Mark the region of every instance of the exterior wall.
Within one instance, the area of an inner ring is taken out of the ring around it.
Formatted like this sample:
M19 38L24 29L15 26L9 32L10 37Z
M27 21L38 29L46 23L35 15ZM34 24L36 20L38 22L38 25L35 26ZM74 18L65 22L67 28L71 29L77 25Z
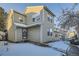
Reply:
M39 13L39 14L38 13L31 13L27 15L27 22L26 23L27 23L27 25L36 24L36 23L41 23L41 20L43 20L41 19L41 13ZM35 22L33 22L33 18L35 18ZM39 19L39 21L36 20ZM35 16L36 14L37 16ZM37 14L38 14L38 15ZM40 19L39 18L40 18Z
M42 33L40 33L41 29L40 31L41 26L40 24L40 27L38 26L28 28L28 40L36 42L40 42L42 38L41 37ZM27 16L27 23L26 21L27 25L28 25L40 23L41 25L42 21L42 12L37 12L33 13L26 14ZM33 18L35 18L35 22L33 22ZM37 20L38 18L39 20ZM39 18L40 18L41 19L39 19ZM41 35L40 36L40 34L41 34Z
M8 40L14 42L15 38L15 35L13 25L10 30L8 32Z
M18 40L18 42L22 41L22 28L16 27L15 32L15 42L17 42Z
M28 28L28 40L36 42L40 42L40 26L36 26L34 27Z
M42 16L43 20L42 18L42 42L48 42L53 40L54 38L54 32L52 33L53 35L52 36L48 36L47 33L50 28L53 29L54 29L54 19L53 21L54 16L50 15L45 9L44 12ZM52 23L48 21L48 16L49 14L52 18Z
M8 40L13 42L17 42L22 41L22 28L16 28L18 27L13 24L15 23L26 24L26 17L25 16L18 13L13 10L12 9L9 13L7 21L7 27L6 25L8 32ZM21 19L22 17L23 22L20 22L19 16ZM15 36L20 36L18 38Z
M22 27L15 26L15 42L19 42L26 41L28 39L27 36L28 33L26 28L22 28ZM24 30L24 31L23 32L23 30Z
M13 14L14 18L14 22L24 24L26 24L26 17L23 15L19 13L14 11L14 16Z
M33 13L32 12L28 14L26 14L26 16L23 15L19 13L17 13L17 12L13 11L13 15L12 15L13 17L11 17L9 16L10 20L8 19L9 22L8 23L11 22L10 24L11 26L8 25L9 27L8 28L10 29L8 31L9 40L16 42L16 41L22 41L22 37L21 36L22 36L22 28L20 28L14 25L14 23L27 24L27 25L37 24L38 23L42 24L38 26L36 25L36 26L29 27L27 28L28 29L28 40L30 40L31 41L43 43L42 42L48 42L48 41L52 41L54 37L54 32L52 33L53 35L52 36L49 36L47 35L48 30L51 28L51 29L54 29L54 20L53 20L54 16L53 16L50 13L43 8L42 10L40 10L40 12L33 12ZM48 21L48 15L52 17L52 23ZM33 18L35 18L35 22L33 22ZM19 35L19 38L16 37ZM21 18L19 19L19 18ZM20 20L22 20L20 21ZM27 16L27 17L26 17ZM39 18L40 18L40 19ZM39 19L39 20L38 20Z
M23 41L22 36L22 27L19 27L13 24L14 30L14 35L15 37L13 42L19 42ZM27 24L26 23L26 17L24 15L17 13L19 12L14 11L13 14L14 12L13 17L13 23ZM22 22L21 22L19 18L21 18Z
M36 21L34 23L33 20L33 16L39 13L33 13L27 14L27 25L35 24L36 23L40 23L41 24L40 31L40 35L41 33L40 37L40 41L41 43L44 42L52 41L54 38L54 31L52 36L48 36L47 33L47 32L50 28L53 29L54 29L54 19L53 21L54 16L50 15L46 10L42 11L44 10L41 10L39 15L35 17ZM48 16L49 14L52 18L52 23L48 21ZM40 18L40 20L38 22L37 19ZM39 39L39 37L37 35L38 38L36 39ZM28 32L29 34L29 31ZM34 32L34 34L35 34L35 33ZM28 36L29 36L29 35L28 34ZM36 36L35 35L35 37L36 37ZM33 39L32 38L32 40L33 40Z
M14 33L13 20L13 13L12 9L9 13L6 24L6 26L8 33L8 40L10 41L14 41L15 38Z

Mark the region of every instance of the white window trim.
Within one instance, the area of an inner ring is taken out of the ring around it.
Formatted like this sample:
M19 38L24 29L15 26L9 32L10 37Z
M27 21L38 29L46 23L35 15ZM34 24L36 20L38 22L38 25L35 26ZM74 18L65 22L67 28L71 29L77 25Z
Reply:
M22 17L19 17L19 20L22 20Z
M31 17L34 18L35 18L40 15L40 11L39 13L36 13L36 14Z

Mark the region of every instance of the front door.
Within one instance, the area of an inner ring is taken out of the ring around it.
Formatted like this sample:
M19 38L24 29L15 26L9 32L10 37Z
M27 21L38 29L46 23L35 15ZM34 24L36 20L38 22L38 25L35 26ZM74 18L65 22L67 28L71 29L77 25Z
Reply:
M15 37L16 41L25 41L27 38L27 29L25 28L17 27L15 33Z
M27 29L26 28L22 28L22 39L24 42L27 38Z

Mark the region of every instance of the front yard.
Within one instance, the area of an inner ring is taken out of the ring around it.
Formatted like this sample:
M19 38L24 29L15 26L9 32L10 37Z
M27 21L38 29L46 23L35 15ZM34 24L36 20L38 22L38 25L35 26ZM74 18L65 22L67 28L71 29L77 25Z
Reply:
M7 43L9 44L4 46L3 43L4 45L4 41L1 41L0 44L0 55L5 56L56 56L63 55L66 51L66 49L70 46L68 45L62 41L58 41L49 43L47 44L51 47L46 47L40 46L30 43ZM2 46L1 47L1 45L2 45Z

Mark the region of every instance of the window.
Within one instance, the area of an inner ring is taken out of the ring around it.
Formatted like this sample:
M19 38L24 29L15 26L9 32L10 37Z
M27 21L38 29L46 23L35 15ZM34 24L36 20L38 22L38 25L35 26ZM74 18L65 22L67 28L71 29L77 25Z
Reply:
M48 34L47 32L48 36L52 36L52 32L49 32L48 30Z
M52 24L52 20L51 18L51 22Z
M19 18L20 22L23 22L23 20L20 16Z
M35 22L35 18L33 18L33 22Z
M47 33L49 35L47 36L52 36L52 29L49 29Z
M50 16L48 16L48 21L52 23L52 17Z
M39 21L41 19L39 18L36 20Z
M23 22L23 20L20 20L20 22Z
M52 36L52 32L50 32L50 36Z
M48 16L48 20L50 23L50 18Z
M37 19L33 18L32 20L33 22L38 21L41 19L39 18L35 18Z
M50 36L50 32L49 31L47 32L48 36Z

